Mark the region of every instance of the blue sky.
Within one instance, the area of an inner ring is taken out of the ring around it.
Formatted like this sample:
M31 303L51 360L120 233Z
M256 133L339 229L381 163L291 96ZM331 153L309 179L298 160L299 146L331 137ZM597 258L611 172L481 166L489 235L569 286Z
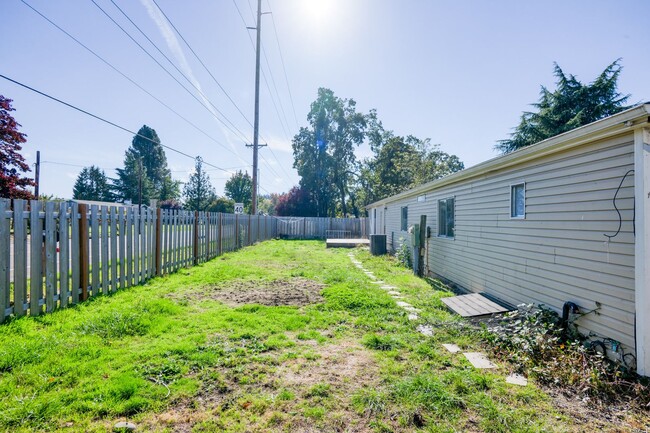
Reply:
M356 0L263 0L263 10L273 12L263 17L262 44L267 55L261 58L268 85L261 83L261 136L269 146L261 149L261 192L283 192L299 182L293 166L290 139L306 121L306 115L319 87L328 87L341 97L355 99L361 112L376 108L384 126L398 134L429 138L470 166L498 155L493 149L495 142L508 136L523 111L539 98L540 85L554 86L553 61L583 81L592 81L612 60L623 58L619 89L631 95L630 103L649 101L650 39L646 21L650 13L649 1L508 1ZM222 194L225 181L235 169L251 170L252 151L244 145L252 140L254 80L254 53L246 26L253 26L254 0L156 0L226 92L227 97L159 15L152 0L113 0L188 78L187 82L138 32L110 0L94 0L195 94L191 96L112 23L91 0L25 0L202 131L187 123L48 23L20 0L3 0L0 4L4 36L0 41L0 73L135 131L145 124L156 129L163 143L227 170L208 169L218 194ZM133 136L0 79L0 93L14 100L15 117L28 137L23 154L33 164L36 149L42 152L41 192L67 198L81 166L98 165L111 177L120 166ZM193 167L192 159L166 151L174 178L185 181ZM199 101L216 106L232 125L225 127ZM358 156L368 155L368 148L359 148ZM200 88L205 97L197 94L192 85ZM286 80L279 51L286 67Z

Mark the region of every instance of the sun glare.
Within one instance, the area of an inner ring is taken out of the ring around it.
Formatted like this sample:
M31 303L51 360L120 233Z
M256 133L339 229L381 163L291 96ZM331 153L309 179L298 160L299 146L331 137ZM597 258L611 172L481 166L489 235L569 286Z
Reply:
M301 0L300 2L302 9L302 13L305 18L315 21L319 21L328 19L332 13L334 9L334 0Z

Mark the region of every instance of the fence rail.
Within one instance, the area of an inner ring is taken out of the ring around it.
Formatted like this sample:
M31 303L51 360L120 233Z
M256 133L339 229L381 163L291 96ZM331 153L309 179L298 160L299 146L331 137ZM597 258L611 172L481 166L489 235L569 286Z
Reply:
M339 218L317 217L278 217L278 233L280 237L291 239L314 239L341 238L367 238L369 231L368 218Z
M10 316L38 315L81 302L92 296L109 293L141 283L152 277L172 273L181 268L196 265L228 252L262 241L281 236L304 239L325 237L325 230L346 230L361 237L367 233L367 221L320 218L286 218L156 209L143 209L139 211L137 207L88 205L80 203L63 203L15 200L0 199L0 324ZM303 232L295 229L294 220L299 220Z

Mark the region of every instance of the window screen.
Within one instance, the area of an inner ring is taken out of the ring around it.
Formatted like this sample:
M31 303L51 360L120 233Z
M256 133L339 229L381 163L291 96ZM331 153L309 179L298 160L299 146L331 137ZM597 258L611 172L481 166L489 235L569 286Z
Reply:
M401 230L403 231L407 231L408 229L408 207L402 207L401 210Z
M438 236L447 237L454 237L455 221L455 198L448 198L438 201Z
M511 185L511 218L525 218L525 184L521 183L523 184Z

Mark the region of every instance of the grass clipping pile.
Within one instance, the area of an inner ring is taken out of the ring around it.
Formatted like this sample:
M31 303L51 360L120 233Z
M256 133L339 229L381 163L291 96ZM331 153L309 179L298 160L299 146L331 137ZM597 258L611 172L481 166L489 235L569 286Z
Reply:
M237 306L249 304L258 304L268 306L303 306L323 302L321 291L325 286L312 280L296 277L296 278L267 281L237 281L229 282L228 286L218 287L212 287L206 295L213 299L218 300L230 306Z

